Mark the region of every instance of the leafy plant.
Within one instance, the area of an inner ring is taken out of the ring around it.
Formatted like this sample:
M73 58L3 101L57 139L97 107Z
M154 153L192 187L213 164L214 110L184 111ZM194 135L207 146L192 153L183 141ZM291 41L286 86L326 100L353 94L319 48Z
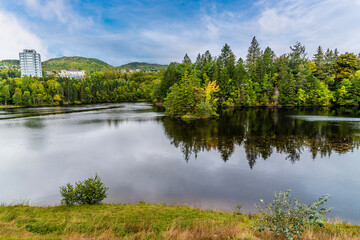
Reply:
M234 214L237 215L241 215L242 213L241 214L242 205L237 205L235 208Z
M277 236L282 235L291 240L296 238L300 238L306 227L313 225L317 225L322 226L326 220L324 215L329 212L331 208L321 208L319 207L329 200L329 195L325 195L321 197L316 201L309 205L300 203L298 199L292 199L291 197L290 190L283 192L275 193L273 202L266 203L261 199L259 200L260 204L257 206L260 212L260 216L255 225L257 229L261 231L266 230L272 231ZM261 208L261 204L265 204L265 208Z
M75 187L69 183L65 186L60 187L60 192L63 197L62 201L61 199L62 204L95 204L100 202L107 197L106 191L108 190L108 187L105 187L104 183L101 181L100 177L96 174L94 178L89 178L83 181L79 181L75 183Z

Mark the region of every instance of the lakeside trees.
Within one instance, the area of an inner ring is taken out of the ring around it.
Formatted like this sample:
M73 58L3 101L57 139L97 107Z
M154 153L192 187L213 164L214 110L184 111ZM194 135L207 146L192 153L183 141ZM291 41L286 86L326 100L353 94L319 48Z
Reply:
M187 53L182 63L171 63L164 73L158 90L154 95L154 101L164 102L170 94L172 98L183 98L175 91L173 86L181 85L184 77L191 79L194 89L205 86L209 82L215 83L220 89L214 93L214 98L219 99L210 107L213 109L240 106L281 106L285 107L304 106L357 106L360 102L360 86L359 57L352 53L339 54L337 49L333 50L328 49L324 52L320 45L314 57L307 57L306 48L299 42L290 47L290 52L277 57L269 46L262 50L255 36L251 42L245 61L241 57L237 60L229 45L225 44L219 57L213 57L208 50L203 54L198 54L196 62L192 63ZM169 101L165 105L170 116L174 116L170 112L173 107ZM189 101L191 96L196 103L196 95L182 95ZM196 113L197 107L189 114Z
M251 42L245 59L237 58L228 44L224 45L219 56L215 57L208 51L202 54L198 54L194 63L186 53L182 63L171 63L165 70L154 73L123 73L118 71L106 70L102 72L95 72L83 80L50 77L44 78L19 77L19 72L13 70L1 73L0 88L0 103L4 105L11 104L23 106L30 106L46 104L71 103L93 103L134 101L143 100L164 103L168 115L174 117L207 117L216 116L217 109L240 106L280 106L284 107L309 106L358 106L360 102L360 72L359 57L352 53L339 54L337 49L325 51L320 45L313 57L307 55L305 46L298 42L291 46L288 53L279 56L268 46L263 51L255 36Z
M94 73L84 80L76 79L47 77L43 78L23 77L7 78L0 80L0 103L4 105L11 104L21 106L34 106L46 104L57 104L66 103L70 104L77 103L96 103L134 101L150 101L152 98L153 90L160 81L160 73L124 73L117 71L106 72Z

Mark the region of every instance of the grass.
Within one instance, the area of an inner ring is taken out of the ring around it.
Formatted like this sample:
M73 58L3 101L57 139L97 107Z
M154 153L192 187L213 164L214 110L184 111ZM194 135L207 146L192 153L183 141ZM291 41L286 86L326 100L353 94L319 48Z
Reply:
M215 239L231 239L242 240L275 239L270 232L257 232L252 229L256 216L217 211L208 211L182 206L171 206L141 203L137 205L119 204L82 205L45 207L35 207L26 205L0 206L0 239L128 239ZM305 232L303 239L329 239L333 240L348 239L360 239L360 226L338 223L326 224L324 228L312 228Z

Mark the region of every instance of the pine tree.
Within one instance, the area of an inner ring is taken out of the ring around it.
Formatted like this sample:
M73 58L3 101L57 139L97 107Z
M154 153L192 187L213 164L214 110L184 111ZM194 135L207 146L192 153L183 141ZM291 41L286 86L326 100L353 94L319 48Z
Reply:
M209 50L207 50L202 56L204 64L212 62L213 59L212 58L211 54Z
M248 52L246 60L246 65L248 72L251 77L256 70L256 64L257 60L261 57L261 52L258 41L257 41L255 36L254 36L251 42L251 44L248 50Z
M295 42L297 43L293 46L290 46L291 51L289 55L289 67L291 72L295 75L298 73L299 69L299 65L302 64L306 63L307 59L306 58L306 51L305 46L301 45L301 43L299 42Z
M319 46L313 60L316 66L315 76L319 79L321 80L325 80L326 76L327 77L325 65L325 57L323 52L321 46Z
M229 45L227 44L225 44L222 49L221 52L221 54L219 58L220 66L222 68L227 68L229 75L230 78L233 77L235 65L235 56L232 51Z
M193 64L192 63L191 60L188 55L187 53L186 53L182 62L183 63L189 65Z
M200 52L197 56L196 62L197 68L198 70L199 68L199 70L203 68L203 64L204 66L203 60L200 54Z

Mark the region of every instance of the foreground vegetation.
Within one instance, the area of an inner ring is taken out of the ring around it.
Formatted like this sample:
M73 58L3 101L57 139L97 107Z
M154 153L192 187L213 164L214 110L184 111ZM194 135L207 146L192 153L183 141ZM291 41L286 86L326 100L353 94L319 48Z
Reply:
M115 204L78 205L47 207L33 207L24 205L0 206L0 239L128 239L255 239L281 239L274 237L272 233L266 231L260 232L253 229L257 216L217 211L207 211L191 208L187 206L169 206L141 203L137 205ZM315 227L306 229L302 239L360 239L360 227L341 223L325 224L323 228Z

